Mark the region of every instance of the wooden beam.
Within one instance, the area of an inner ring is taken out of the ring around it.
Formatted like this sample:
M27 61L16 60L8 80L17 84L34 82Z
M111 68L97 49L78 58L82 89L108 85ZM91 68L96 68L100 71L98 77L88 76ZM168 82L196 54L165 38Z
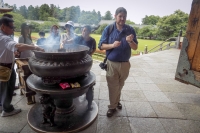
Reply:
M192 6L190 14L187 28L186 33L187 33L186 36L189 42L188 51L187 50L188 58L189 60L191 64L192 64L196 49L197 49L197 42L199 41L197 41L199 37L200 25L200 0L193 0Z

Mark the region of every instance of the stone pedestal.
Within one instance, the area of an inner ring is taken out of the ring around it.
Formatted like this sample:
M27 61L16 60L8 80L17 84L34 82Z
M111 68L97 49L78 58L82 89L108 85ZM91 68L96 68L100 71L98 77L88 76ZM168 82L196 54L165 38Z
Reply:
M56 86L45 86L43 83L41 78L33 74L29 76L27 80L27 84L29 88L37 93L37 95L41 95L40 100L49 99L48 102L42 104L38 103L32 107L28 114L28 122L31 128L36 131L44 133L49 132L49 133L62 132L66 133L71 132L76 132L82 130L86 128L96 119L98 112L98 108L97 104L93 100L93 87L95 83L95 75L91 72L89 72L83 76L77 78L71 79L66 80L72 83L76 82L80 83L81 87L64 90L58 85ZM44 119L47 122L43 123ZM56 111L55 109L56 106Z

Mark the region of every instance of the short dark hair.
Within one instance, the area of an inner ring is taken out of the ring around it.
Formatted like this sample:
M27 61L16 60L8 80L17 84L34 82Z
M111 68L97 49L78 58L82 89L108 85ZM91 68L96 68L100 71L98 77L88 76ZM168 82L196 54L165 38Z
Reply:
M123 7L120 7L116 9L115 14L116 15L117 15L122 12L126 14L127 14L127 10Z
M85 28L91 33L91 26L90 25L86 25L82 27Z
M13 15L9 14L3 14L2 18L3 17L7 17L12 19L13 17ZM0 21L0 25L2 25L1 19Z
M0 20L1 26L2 24L8 26L9 26L9 23L13 23L14 21L14 20L8 17L2 17Z
M40 36L45 36L45 32L41 31L39 33Z
M1 17L4 17L13 18L13 15L9 14L5 14Z

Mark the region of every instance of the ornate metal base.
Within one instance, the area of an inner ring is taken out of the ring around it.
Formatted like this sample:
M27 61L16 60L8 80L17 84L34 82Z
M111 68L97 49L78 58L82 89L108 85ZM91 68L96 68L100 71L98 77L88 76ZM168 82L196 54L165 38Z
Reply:
M28 122L31 128L37 132L46 133L46 132L51 133L61 132L66 133L77 132L86 128L91 124L93 123L97 116L98 112L98 107L97 105L93 100L92 104L91 109L88 109L87 106L88 103L83 96L76 98L73 103L75 107L75 109L72 113L68 114L62 114L60 115L56 113L54 119L56 126L52 127L48 126L50 125L50 123L42 124L43 119L42 110L42 105L38 103L34 105L31 109L28 114Z

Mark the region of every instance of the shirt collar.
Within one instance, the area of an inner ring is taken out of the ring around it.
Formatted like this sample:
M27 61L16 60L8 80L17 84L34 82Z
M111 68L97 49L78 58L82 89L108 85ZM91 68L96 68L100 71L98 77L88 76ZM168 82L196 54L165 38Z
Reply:
M117 30L116 23L115 21L114 24L114 29ZM123 31L126 27L126 25L124 23L122 30Z

